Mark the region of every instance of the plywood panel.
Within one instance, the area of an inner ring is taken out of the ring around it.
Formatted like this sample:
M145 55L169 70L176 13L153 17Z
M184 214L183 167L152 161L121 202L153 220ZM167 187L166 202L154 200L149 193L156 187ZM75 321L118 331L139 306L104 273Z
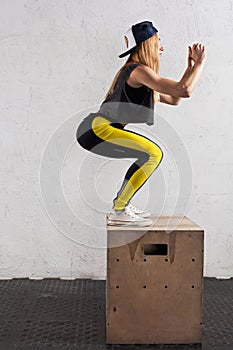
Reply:
M125 344L148 344L159 343L163 344L182 343L201 343L202 304L203 256L204 232L201 228L186 217L180 225L170 233L166 232L167 217L161 217L158 224L149 228L127 227L108 227L107 277L106 290L106 343ZM127 243L114 246L113 242L115 237L124 237Z

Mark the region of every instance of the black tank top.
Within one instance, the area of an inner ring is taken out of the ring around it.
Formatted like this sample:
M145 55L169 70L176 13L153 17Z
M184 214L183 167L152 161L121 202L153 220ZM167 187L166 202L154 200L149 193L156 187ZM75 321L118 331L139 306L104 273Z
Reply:
M138 88L131 87L127 82L126 80L125 83L125 90L127 94L128 98L129 96L130 101L136 104L140 104L142 103L146 93L147 93L147 87L144 85Z
M100 106L99 110L95 113L101 114L106 117L113 122L132 123L145 123L149 125L154 125L154 103L153 90L148 87L144 85L139 88L134 88L130 86L127 83L128 78L133 69L142 64L137 63L126 66L119 76L116 84L112 93L110 93Z

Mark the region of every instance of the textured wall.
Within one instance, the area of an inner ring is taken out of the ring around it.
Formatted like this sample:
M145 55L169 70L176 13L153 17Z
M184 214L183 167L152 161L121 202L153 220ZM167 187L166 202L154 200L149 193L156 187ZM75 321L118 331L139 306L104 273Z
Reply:
M37 278L50 277L74 278L81 277L104 279L106 274L106 243L105 212L111 210L112 200L132 159L116 160L90 154L78 146L75 140L76 126L89 111L96 111L117 70L126 60L117 58L123 49L121 35L131 24L147 19L152 20L159 31L165 50L161 60L160 75L176 80L180 79L186 67L188 45L198 42L205 44L207 49L207 59L200 81L191 98L183 100L179 106L158 104L155 119L155 125L150 127L143 124L128 125L127 129L143 133L159 144L164 152L164 159L160 166L134 198L134 204L160 214L184 214L205 229L205 276L233 277L233 214L233 162L232 157L233 103L232 92L233 70L233 1L227 0L220 1L214 0L196 1L184 0L139 1L111 0L111 8L108 1L78 1L52 0L24 1L0 0L0 109L1 177L0 200L1 215L0 254L0 278L23 277Z

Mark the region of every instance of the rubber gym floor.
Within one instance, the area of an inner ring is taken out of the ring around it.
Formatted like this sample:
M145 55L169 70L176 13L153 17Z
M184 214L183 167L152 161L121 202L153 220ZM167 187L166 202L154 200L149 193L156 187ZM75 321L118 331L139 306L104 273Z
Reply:
M102 280L80 279L71 280L53 279L32 280L27 278L0 280L0 350L12 350L16 349L29 350L61 349L70 350L89 350L110 349L114 350L129 349L137 350L156 349L174 349L184 350L188 349L217 350L233 350L233 279L220 279L204 277L203 300L203 307L202 344L181 344L131 345L105 344L105 289L106 281Z

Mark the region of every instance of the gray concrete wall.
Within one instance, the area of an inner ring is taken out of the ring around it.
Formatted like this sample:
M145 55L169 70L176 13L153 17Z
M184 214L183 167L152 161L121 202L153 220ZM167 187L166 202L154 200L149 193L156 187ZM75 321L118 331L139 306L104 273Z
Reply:
M106 275L106 238L105 213L111 210L112 202L127 169L134 160L130 159L117 160L94 155L80 148L75 139L76 127L89 112L97 110L116 72L126 60L117 58L123 49L122 34L133 24L143 20L151 20L158 29L165 50L161 60L160 75L179 81L186 67L188 46L198 42L206 45L207 57L202 76L191 98L185 99L177 107L158 103L155 114L155 125L150 127L143 124L128 124L127 129L142 133L159 144L164 152L164 158L160 166L134 198L133 204L161 215L179 214L186 215L205 230L205 276L228 277L233 276L233 214L233 162L232 157L233 103L232 92L233 70L233 2L229 0L192 0L105 1L60 1L50 0L26 1L0 0L0 108L1 176L0 199L1 216L0 253L0 278L24 277L37 278L50 277L75 278L82 277L104 279Z

